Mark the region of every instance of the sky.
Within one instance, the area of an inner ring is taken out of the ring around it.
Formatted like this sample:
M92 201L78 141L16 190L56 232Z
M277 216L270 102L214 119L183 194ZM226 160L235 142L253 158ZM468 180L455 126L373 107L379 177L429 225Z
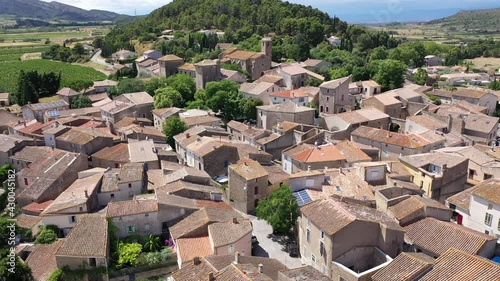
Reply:
M351 23L363 23L394 22L425 21L445 17L453 14L460 10L495 8L500 7L499 0L385 0L287 0L290 2L312 6ZM106 10L129 15L141 15L148 14L155 9L160 7L170 2L169 0L69 0L56 0L59 2L71 5L85 9L97 9ZM52 0L43 0L48 2Z

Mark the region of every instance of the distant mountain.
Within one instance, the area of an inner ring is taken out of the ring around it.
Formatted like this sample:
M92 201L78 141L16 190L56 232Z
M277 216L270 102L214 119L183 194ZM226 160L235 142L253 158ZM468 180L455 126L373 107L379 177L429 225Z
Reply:
M113 12L98 10L86 10L61 3L55 1L49 2L45 2L37 0L0 0L0 15L13 15L17 17L33 18L43 20L57 20L80 21L114 21L118 19L123 20L124 16Z
M461 11L451 16L440 19L430 21L425 24L438 24L445 28L454 28L457 30L480 30L495 31L500 30L500 8L496 8L494 9L487 9L475 10Z

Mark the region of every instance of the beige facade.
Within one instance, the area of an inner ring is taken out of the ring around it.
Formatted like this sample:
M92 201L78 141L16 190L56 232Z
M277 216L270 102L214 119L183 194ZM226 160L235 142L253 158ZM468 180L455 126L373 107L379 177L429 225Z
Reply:
M353 107L353 102L354 102L349 94L349 82L350 76L339 79L330 81L324 83L320 86L319 103L319 112L326 114L335 114L344 112Z
M255 176L247 177L246 173L240 174L240 171L246 167L253 173L252 166L259 166L261 165L254 161L249 166L245 166L245 164L238 164L229 166L228 171L228 190L226 191L226 195L229 202L235 209L245 213L254 213L259 201L267 197L268 195L268 175L266 171L260 175L256 173ZM257 170L263 170L263 167L258 167Z
M204 89L207 83L212 81L216 82L221 80L220 61L218 60L204 60L200 62L195 64L194 64L196 75L195 79L196 85L196 89Z
M271 130L273 126L280 122L286 121L291 122L302 124L310 125L314 125L315 112L314 108L300 107L288 101L284 103L275 105L267 106L257 106L257 127L263 128L267 130Z

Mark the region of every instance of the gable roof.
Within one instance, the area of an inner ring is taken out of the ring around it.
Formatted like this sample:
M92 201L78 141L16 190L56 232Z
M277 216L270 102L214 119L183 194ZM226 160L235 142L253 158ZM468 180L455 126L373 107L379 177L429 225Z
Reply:
M486 180L479 184L475 186L473 192L472 190L472 195L480 197L486 200L494 203L500 205L500 179L491 178L491 179Z
M69 233L61 246L56 253L57 256L86 257L108 257L108 223L105 217L100 214L85 214L78 219L75 225Z
M109 218L127 216L146 213L152 213L158 211L158 204L156 200L152 199L135 199L131 200L113 202L109 202L107 208L106 217Z
M371 162L371 157L369 156L351 142L347 140L346 140L339 143L335 144L335 146L346 159L348 163L363 161Z
M266 275L273 280L277 280L279 271L287 270L288 268L286 266L276 259L263 257L244 255L239 255L239 264L250 264L257 268L258 268L259 264L262 264L265 275ZM204 258L211 266L218 270L221 270L229 265L235 261L235 254L231 255L215 255L209 256Z
M165 108L157 109L153 110L153 114L158 116L161 118L166 118L176 114L182 111L182 109L175 107L171 107L169 108Z
M214 253L211 247L210 237L206 236L199 237L192 237L182 238L176 239L176 246L178 250L178 254L184 264L184 262L192 261L195 257L203 257L215 254Z
M345 77L329 81L325 82L320 85L320 88L335 89L341 85L349 81L351 77L352 76L348 76L346 77Z
M364 206L356 204L350 204L330 198L325 198L327 199L318 200L302 206L300 209L301 213L310 219L317 226L330 235L334 234L341 230L346 226L355 221L363 221L367 223L377 223L391 229L402 231L404 230L397 224L397 222L385 214L377 210Z
M448 210L451 215L451 211L444 205L432 199L414 195L409 197L409 198L389 207L388 208L389 212L393 214L395 218L399 221L403 221L409 218L415 218L418 213L422 216L416 218L422 218L426 216L426 208L431 208L444 210Z
M131 102L132 104L137 105L144 105L151 104L155 103L153 97L146 92L136 92L132 93L126 93L116 98L118 99L122 97Z
M209 225L208 228L209 236L210 236L214 247L220 247L231 244L235 243L253 231L252 223L246 219L240 220L235 223L234 221L224 222L216 222Z
M499 118L485 115L481 115L471 114L465 119L465 130L477 131L485 133L489 133L496 129L498 126Z
M208 226L210 223L231 221L235 218L242 218L239 214L233 210L229 210L212 208L206 208L206 207L193 213L170 228L171 235L176 239L180 238L189 237L190 233L201 229L206 227L206 234L208 234Z
M93 157L113 162L120 163L125 163L130 161L129 157L128 144L124 143L120 143L110 147L106 147L92 154L92 158Z
M488 241L496 241L496 238L476 231L454 223L441 221L430 217L428 217L405 227L404 228L406 232L405 236L412 242L412 244L435 254L440 255L450 248L456 248L472 254L477 254ZM439 240L439 244L435 242Z
M413 155L404 156L400 157L400 161L413 167L417 168L421 168L427 165L432 164L436 166L442 167L445 165L450 168L457 166L463 163L468 161L468 159L464 157L447 153L435 152L430 153L425 153Z
M158 155L154 152L156 151L153 140L151 139L139 141L131 140L129 138L128 146L128 150L130 157L130 162L141 163L152 161L158 161Z
M294 113L305 112L316 111L314 110L316 109L307 107L299 106L294 103L290 101L286 101L286 102L274 105L269 105L257 106L257 109L270 112L290 113Z
M315 147L310 148L306 150L291 156L294 159L303 163L316 163L336 161L342 161L347 159L333 144L326 144L328 145L323 145Z
M416 280L416 278L433 266L435 259L422 253L411 253L403 252L396 257L391 263L377 272L372 276L372 281L411 281Z
M435 265L430 272L424 275L420 280L421 281L447 280L448 281L488 281L499 280L500 272L500 265L496 263L483 258L454 248L450 248L435 261Z
M241 160L240 160L235 164L229 166L229 168L235 172L237 174L247 180L251 180L263 177L269 176L269 174L266 169L264 169L260 163L256 161L248 159L243 159Z
M32 251L29 255L25 262L26 262L31 269L31 273L33 277L33 279L37 281L48 280L51 275L58 267L56 261L55 255L63 243L65 239L60 239L51 244L38 244L33 246Z
M431 144L432 143L418 135L413 134L407 135L391 132L381 129L364 126L360 126L360 127L353 131L351 135L375 141L382 143L392 144L398 146L412 148L416 148Z
M270 94L270 96L284 98L288 99L301 98L308 97L309 95L301 90L300 89L296 89L294 90L289 90L287 91L274 93Z
M81 94L77 92L70 88L66 87L65 87L61 89L55 94L62 96L74 96L79 95Z
M286 277L285 281L286 280L295 280L328 281L332 281L329 277L322 273L320 271L309 265L301 267L286 270L278 272L280 277L279 280L282 280L281 277L282 276Z

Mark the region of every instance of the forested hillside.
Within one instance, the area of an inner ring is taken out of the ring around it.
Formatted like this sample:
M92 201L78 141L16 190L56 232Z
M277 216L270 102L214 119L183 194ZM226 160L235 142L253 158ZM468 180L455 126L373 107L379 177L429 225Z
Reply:
M436 20L431 21L426 23L431 25L436 24L441 26L445 28L452 28L458 31L500 31L500 8L495 9L474 10L466 11L461 11L454 15L444 18Z
M175 0L167 5L154 11L146 18L115 28L106 38L107 48L114 50L129 47L130 39L139 39L144 42L153 39L164 29L170 29L188 31L194 31L202 29L217 29L225 32L224 42L237 43L249 38L254 34L263 35L273 32L278 35L289 36L301 36L297 40L305 41L307 45L314 46L323 41L326 35L334 34L347 29L347 24L337 18L332 18L327 14L311 7L274 0Z

